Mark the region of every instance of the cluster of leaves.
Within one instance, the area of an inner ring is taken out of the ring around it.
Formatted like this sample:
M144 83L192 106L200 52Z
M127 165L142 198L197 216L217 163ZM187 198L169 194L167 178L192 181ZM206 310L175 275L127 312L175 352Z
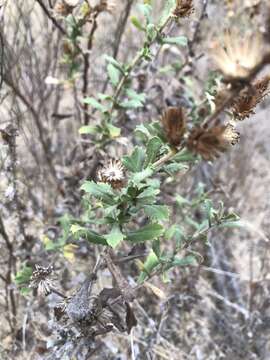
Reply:
M190 153L185 147L179 149L171 148L161 127L160 123L155 121L149 124L137 126L134 133L137 138L137 144L131 154L123 157L122 162L127 174L124 187L116 190L110 183L90 181L86 181L80 188L84 192L83 203L83 214L79 220L71 217L63 217L61 222L63 230L62 237L55 242L46 237L44 241L46 249L50 251L61 250L67 258L71 259L74 247L70 240L83 238L93 244L118 248L124 241L132 246L138 243L151 242L151 250L144 264L138 263L140 270L139 283L158 272L164 275L174 266L184 266L196 263L200 259L199 255L193 252L192 247L194 240L200 239L207 240L207 232L214 227L231 226L238 218L233 214L225 214L222 205L216 210L204 191L199 192L197 197L191 201L176 195L175 201L182 213L183 224L172 224L169 207L163 204L161 185L161 177L168 176L173 179L179 171L187 170L191 166L199 161L199 158ZM145 34L144 44L130 64L122 64L110 56L106 56L108 77L113 89L113 95L99 93L96 97L85 97L83 102L102 115L99 125L86 125L80 128L79 133L85 135L90 135L97 149L105 148L107 144L120 135L121 129L115 125L118 111L136 109L145 105L146 93L137 93L132 87L130 76L133 69L144 61L149 61L153 58L152 45L173 44L183 46L187 45L186 37L166 37L163 33L164 28L168 22L173 19L173 11L176 5L175 1L168 0L163 13L157 24L153 23L151 6L148 1L138 6L144 18L144 23L135 17L131 18L133 25ZM67 20L71 42L75 45L80 32L75 18L71 15ZM204 218L199 224L189 215L199 206L204 208ZM215 85L215 81L206 91L209 95L210 101ZM162 244L170 242L170 249L169 253ZM19 282L22 274L18 273Z

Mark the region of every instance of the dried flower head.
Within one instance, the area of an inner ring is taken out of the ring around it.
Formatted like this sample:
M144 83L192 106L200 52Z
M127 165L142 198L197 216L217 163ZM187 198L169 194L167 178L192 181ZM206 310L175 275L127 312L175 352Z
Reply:
M73 9L79 4L79 0L58 0L55 5L54 8L54 12L58 15L62 16L66 16L72 13Z
M232 111L235 119L239 120L243 120L250 117L251 115L255 114L255 108L269 93L269 89L270 77L267 76L259 80L251 87L243 91L240 95L234 102L232 107Z
M265 54L263 41L260 33L245 35L244 36L237 32L226 31L224 35L224 40L222 44L216 44L212 50L212 56L218 67L224 75L226 81L228 81L248 79L252 74L256 68L263 60Z
M218 157L219 157L220 153L224 152L229 149L231 145L235 145L239 141L240 135L235 129L233 125L229 123L225 125L216 125L211 128L207 129L200 127L196 127L192 130L188 139L187 147L191 151L197 154L201 155L204 160L213 160Z
M187 17L191 15L194 11L193 0L177 0L176 3L176 7L173 13L175 17L179 18L182 17Z
M39 294L43 296L46 296L50 294L53 287L53 284L50 278L50 275L51 277L53 270L53 266L43 267L39 265L35 265L35 270L32 275L29 287L38 289L38 294Z
M121 188L124 184L125 176L123 167L120 161L118 160L110 160L107 164L102 167L98 172L98 180L102 182L110 184L113 188L117 189Z
M180 107L169 107L164 113L162 117L162 121L166 136L169 143L174 146L178 146L181 142L184 134L185 132L185 125L186 125L184 112L182 108Z

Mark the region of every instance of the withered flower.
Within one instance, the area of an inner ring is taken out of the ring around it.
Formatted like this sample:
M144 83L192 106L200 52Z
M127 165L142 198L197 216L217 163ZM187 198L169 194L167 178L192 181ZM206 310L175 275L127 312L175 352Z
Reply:
M162 122L168 142L173 146L177 146L181 143L183 136L185 132L186 125L184 112L182 108L180 107L169 107L164 113L162 117Z
M177 0L176 3L176 7L173 13L175 17L179 18L182 17L187 17L191 15L194 11L193 0Z
M52 274L53 270L53 266L43 267L39 265L35 265L35 271L33 271L29 287L38 289L37 290L39 295L46 296L50 294L53 287L53 283L51 279L50 278Z
M113 188L118 189L120 189L124 184L125 176L124 169L120 161L118 160L111 160L101 168L98 172L98 180L102 182L110 184Z
M229 149L231 145L235 145L239 141L240 135L235 129L233 125L229 123L224 125L217 125L207 129L200 127L196 127L192 130L188 139L187 146L189 150L197 154L201 155L203 159L209 161L219 157L220 153L222 153Z
M72 13L73 9L79 4L79 0L58 0L55 5L54 8L54 12L58 15L62 16L66 16Z
M251 115L255 114L255 108L269 93L269 89L270 77L266 76L259 80L251 87L243 91L233 104L232 109L233 114L235 119L240 120L240 121L250 117Z
M225 31L223 43L215 44L212 50L212 56L218 67L227 81L240 80L244 80L249 78L258 65L262 63L265 53L262 37L259 33L242 35L239 32Z

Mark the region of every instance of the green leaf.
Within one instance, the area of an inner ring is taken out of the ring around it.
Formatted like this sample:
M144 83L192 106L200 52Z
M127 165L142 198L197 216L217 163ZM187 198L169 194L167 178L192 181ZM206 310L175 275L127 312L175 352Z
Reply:
M137 17L133 16L132 15L130 19L131 21L131 22L135 27L141 31L145 31L145 27L142 26L141 22Z
M134 173L134 175L129 179L134 183L132 184L138 185L143 181L149 177L153 174L153 170L152 169L148 167L140 172Z
M149 224L137 230L129 232L126 236L126 239L134 243L143 242L149 240L153 240L157 238L163 234L164 230L163 226L160 225L160 224L154 223L153 224Z
M171 175L172 175L182 170L187 170L188 168L188 166L181 163L173 163L166 165L163 169L163 170Z
M172 262L169 266L169 267L180 266L196 265L197 264L196 257L192 255L189 255L185 257L180 259L180 258L175 257Z
M158 189L154 189L153 187L149 187L147 188L137 196L138 199L142 199L143 198L155 196L158 194L159 194L160 190Z
M99 128L96 126L92 126L88 125L86 126L82 126L79 130L79 134L97 134L99 132Z
M151 250L144 264L143 265L143 270L140 275L138 279L138 283L140 284L141 283L146 279L148 275L150 275L154 268L155 269L159 264L159 260L154 251L152 250Z
M149 4L138 4L138 8L141 13L143 13L143 14L147 21L147 23L150 23L151 22L151 18L152 6Z
M114 225L110 233L109 234L104 236L107 241L107 242L110 246L114 248L118 246L124 239L125 237L117 225Z
M153 163L156 159L162 145L162 144L161 140L157 137L153 137L148 143L147 145L146 154L145 167L149 166L148 165Z
M183 150L177 153L173 158L174 161L177 162L193 162L197 159L196 158L192 153L185 149L183 149Z
M180 36L176 37L166 37L162 38L162 43L165 44L170 44L174 45L187 46L187 44L188 42L186 37L184 36Z
M33 271L31 267L25 266L21 269L21 270L17 272L15 278L15 282L17 285L21 285L29 283L31 276Z
M142 124L141 124L137 126L136 125L135 132L136 133L142 134L146 139L147 139L151 137L151 135L148 129Z
M164 22L166 21L169 16L173 11L176 6L176 1L174 0L166 0L165 4L163 6L163 11L161 16L159 20L159 26L163 26Z
M102 236L95 232L91 230L87 229L87 230L83 232L81 236L85 238L85 239L91 243L103 245L108 245L106 240L105 237Z
M110 63L107 67L107 71L110 79L110 83L111 82L113 86L117 86L117 85L119 82L120 76L120 72L119 70L115 68L115 66Z
M143 165L145 157L145 153L143 149L139 147L135 147L134 151L133 152L130 156L124 156L122 162L123 164L129 171L134 172L139 172L143 169Z
M169 215L169 211L167 206L163 205L146 205L143 207L146 214L148 216L152 219L155 220L160 221L168 219Z
M106 112L108 109L96 100L95 98L91 97L87 97L83 99L83 103L90 105L94 108L102 112Z
M122 65L116 60L112 57L108 55L105 55L105 59L117 69L124 75L124 69ZM106 96L108 96L107 94Z
M110 204L114 203L114 193L110 185L109 184L101 183L96 183L93 181L86 181L81 187L80 189L93 196L99 199L101 199Z
M115 138L120 136L121 132L121 129L111 124L107 124L107 125L111 138Z
M143 107L143 103L140 101L136 99L132 99L130 100L129 100L119 103L119 107L120 106L123 108L130 109L134 108L138 108Z

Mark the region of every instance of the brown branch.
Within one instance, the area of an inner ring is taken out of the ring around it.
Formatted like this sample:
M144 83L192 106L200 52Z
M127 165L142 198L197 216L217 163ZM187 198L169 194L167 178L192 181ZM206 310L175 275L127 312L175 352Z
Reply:
M65 30L56 20L50 13L46 6L43 4L42 0L36 0L46 15L59 31L64 35L66 35L66 31Z

